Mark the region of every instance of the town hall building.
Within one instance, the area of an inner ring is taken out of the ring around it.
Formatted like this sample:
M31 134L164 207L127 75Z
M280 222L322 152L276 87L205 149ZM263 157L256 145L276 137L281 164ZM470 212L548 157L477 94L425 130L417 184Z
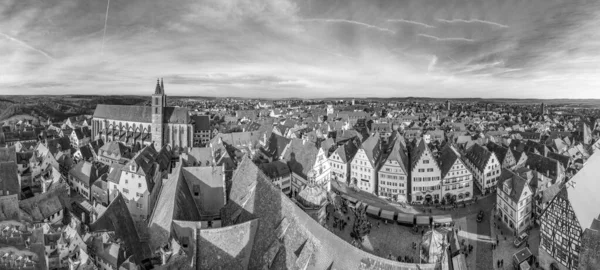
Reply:
M140 149L147 145L154 144L155 149L162 149L163 146L169 144L173 149L193 147L193 136L194 128L187 108L175 107L167 107L167 97L164 90L164 83L161 81L157 81L155 92L152 96L151 106L134 106L98 104L93 115L92 125L92 139L102 138L105 142L120 141L128 145L136 147Z

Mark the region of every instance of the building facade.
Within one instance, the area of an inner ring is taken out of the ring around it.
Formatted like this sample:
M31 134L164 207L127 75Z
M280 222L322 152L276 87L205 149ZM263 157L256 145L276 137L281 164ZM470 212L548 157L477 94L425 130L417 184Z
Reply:
M472 172L475 182L482 192L483 193L491 192L495 187L501 172L501 166L499 161L495 154L478 144L474 144L467 152L465 156L466 164Z
M439 203L441 199L441 171L428 145L426 144L424 139L421 139L417 146L416 145L411 153L411 191L410 198L411 202L422 203L426 204L431 203Z
M497 188L497 204L496 209L498 215L505 224L516 233L518 234L528 229L533 223L532 215L533 211L533 192L529 185L528 181L520 176L506 169L503 169Z
M380 136L376 134L369 137L359 148L354 158L351 163L351 184L353 184L360 189L373 194L377 189L379 160L381 153Z
M359 141L352 139L339 146L329 157L330 168L331 172L331 179L334 180L347 183L350 179L350 165L358 149Z
M390 152L384 154L378 174L378 178L379 182L378 187L378 195L386 197L396 201L405 202L407 201L408 174L408 159L403 146L398 139L395 140Z
M459 152L452 146L448 146L443 149L439 159L439 163L441 168L442 186L442 198L445 198L445 202L457 202L471 199L473 195L473 177L471 172L462 160Z
M152 106L132 106L110 105L99 104L96 108L92 121L92 139L102 138L105 142L120 141L128 145L137 145L141 148L147 145L154 144L156 149L160 149L167 144L174 148L185 148L193 146L193 128L187 108L173 107L166 106L167 102L167 97L164 91L164 84L157 82L155 93L152 96Z

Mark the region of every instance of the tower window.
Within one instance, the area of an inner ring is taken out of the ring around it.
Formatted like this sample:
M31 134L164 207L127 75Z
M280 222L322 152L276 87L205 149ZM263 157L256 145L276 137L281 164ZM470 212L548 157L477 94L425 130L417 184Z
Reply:
M155 113L158 114L158 108L155 108Z
M159 105L159 101L158 98L155 98L155 105Z

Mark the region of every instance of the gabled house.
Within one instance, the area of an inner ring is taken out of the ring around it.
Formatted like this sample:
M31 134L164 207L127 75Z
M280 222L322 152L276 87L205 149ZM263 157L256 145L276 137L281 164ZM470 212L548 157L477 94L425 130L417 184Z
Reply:
M91 188L94 182L103 175L109 173L109 166L98 162L94 162L82 161L75 165L69 172L69 176L68 178L72 188L76 192L80 194L88 200L91 200Z
M334 152L329 156L329 161L331 169L331 173L332 179L343 182L348 183L350 179L350 171L351 163L355 155L358 150L360 144L360 140L356 137L353 138L346 141L342 144L338 146Z
M409 197L411 202L427 204L432 203L439 203L441 199L441 171L430 148L426 143L424 139L415 141L416 145L413 148L410 154L411 168L410 183L409 187L410 187Z
M472 172L477 185L482 192L485 193L491 192L496 185L501 173L501 165L495 154L479 144L475 144L467 150L464 161L471 171Z
M380 162L380 158L382 154L381 143L379 134L375 133L363 142L361 146L359 147L355 156L351 163L351 184L355 185L360 189L370 193L375 193L377 189L377 179Z
M497 186L497 191L496 198L497 204L496 209L498 214L502 221L511 229L518 234L528 229L533 223L533 199L534 193L526 179L518 175L507 169L503 169Z
M472 199L473 193L473 177L471 172L461 159L461 154L452 145L448 145L443 148L439 157L438 161L441 171L442 186L441 193L446 203L455 202Z
M278 160L273 162L260 164L259 167L263 172L266 176L270 177L274 185L279 187L283 193L289 196L291 193L291 173L289 168L287 164L282 161Z
M312 170L316 172L316 182L324 186L330 186L329 180L330 176L330 171L325 152L320 148L316 146L315 142L312 142L306 139L292 139L289 148L285 151L283 161L284 159L291 171L291 191L292 197L295 197L300 191L302 187L308 183L308 172Z
M503 169L504 168L511 168L516 165L516 161L515 158L509 148L496 143L490 141L486 145L487 149L495 154L499 161Z
M378 195L390 198L396 201L405 202L407 201L408 189L409 172L407 168L409 168L409 160L406 154L406 150L399 137L398 139L394 140L393 145L387 149L390 149L382 154L381 166L378 173Z

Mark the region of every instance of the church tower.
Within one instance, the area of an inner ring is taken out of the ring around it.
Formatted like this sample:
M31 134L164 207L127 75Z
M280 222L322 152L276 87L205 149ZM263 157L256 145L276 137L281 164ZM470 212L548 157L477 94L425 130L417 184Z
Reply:
M163 139L164 134L163 130L164 124L164 115L163 117L164 108L166 105L166 96L164 92L164 85L162 81L157 80L155 92L152 96L152 131L151 129L152 136L152 140L156 149L159 150L163 147L164 137Z

